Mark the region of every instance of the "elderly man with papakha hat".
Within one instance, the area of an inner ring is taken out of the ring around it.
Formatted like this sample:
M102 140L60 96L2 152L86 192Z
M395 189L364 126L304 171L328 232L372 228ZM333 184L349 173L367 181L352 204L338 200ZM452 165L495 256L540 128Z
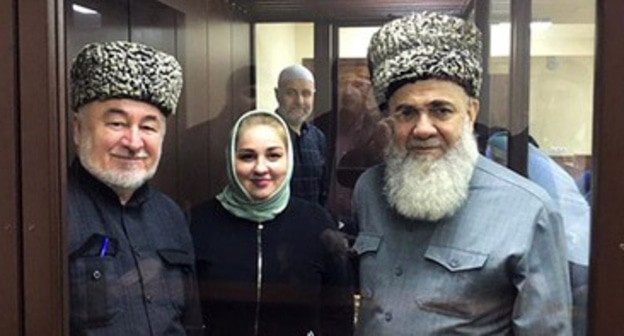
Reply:
M392 132L384 163L367 170L357 182L354 192L354 209L360 232L353 247L360 257L360 278L361 302L356 335L566 335L571 335L571 296L561 219L548 195L536 185L507 169L479 155L472 130L479 108L478 97L482 79L481 56L481 34L473 24L455 17L434 13L418 13L386 23L372 37L368 53L369 68L377 100L385 112Z
M182 70L175 57L141 44L120 41L89 44L82 49L72 64L70 101L73 112L73 136L77 157L71 165L68 175L70 276L70 335L201 335L201 317L197 295L192 242L183 212L172 200L146 183L156 172L162 149L167 117L175 112L182 87Z

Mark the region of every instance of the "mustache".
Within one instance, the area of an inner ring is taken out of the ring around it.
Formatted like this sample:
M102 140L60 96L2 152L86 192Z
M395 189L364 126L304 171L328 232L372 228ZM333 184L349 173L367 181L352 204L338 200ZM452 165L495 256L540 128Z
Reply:
M411 148L434 147L442 147L445 145L441 138L435 137L433 137L425 140L417 139L410 139L406 146L408 149Z
M133 151L126 148L120 148L111 153L111 154L117 156L132 159L145 159L149 157L148 153L143 149L142 149L138 151Z

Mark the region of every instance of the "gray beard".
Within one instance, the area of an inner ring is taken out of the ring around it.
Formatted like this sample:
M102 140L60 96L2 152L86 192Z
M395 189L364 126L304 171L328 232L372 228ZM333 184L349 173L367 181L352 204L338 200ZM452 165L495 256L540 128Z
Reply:
M134 191L138 189L155 175L160 158L160 154L153 166L148 170L144 172L109 170L102 169L94 163L91 156L92 148L92 139L90 134L83 133L81 143L77 150L79 159L84 168L93 176L116 191L121 190L125 190Z
M404 149L399 147L392 142L387 155L383 191L390 205L400 214L410 219L435 221L452 216L464 203L468 196L469 184L478 156L478 150L476 140L472 133L471 122L465 121L462 136L443 156L436 160L425 157L414 158Z

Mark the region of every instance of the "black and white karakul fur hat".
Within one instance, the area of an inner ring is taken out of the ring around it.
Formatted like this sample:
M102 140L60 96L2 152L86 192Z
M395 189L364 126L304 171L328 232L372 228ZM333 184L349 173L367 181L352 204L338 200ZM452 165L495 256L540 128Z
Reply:
M368 51L368 64L376 99L381 108L385 107L390 96L399 87L394 87L398 83L412 82L417 80L434 78L453 81L464 88L467 94L473 97L479 97L482 80L482 66L481 52L482 48L481 33L474 24L457 17L431 12L419 12L386 23L372 36Z
M80 107L93 101L101 101L114 98L127 98L145 102L156 106L166 116L174 114L179 99L183 84L182 68L175 57L163 52L142 44L124 41L87 44L74 59L70 73L70 102L72 110L77 112Z

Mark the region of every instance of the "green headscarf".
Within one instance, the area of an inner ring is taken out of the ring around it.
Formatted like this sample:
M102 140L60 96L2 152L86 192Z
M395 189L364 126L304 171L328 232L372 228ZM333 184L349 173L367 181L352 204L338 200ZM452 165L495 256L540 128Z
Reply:
M290 182L293 170L293 165L294 157L288 127L284 120L275 113L264 110L254 110L244 113L236 122L230 134L230 143L226 150L226 170L229 182L222 192L216 196L225 209L234 215L241 218L256 222L262 222L270 220L274 218L285 209L289 201L290 195ZM265 115L274 118L282 125L286 139L287 151L287 162L288 166L286 175L281 185L276 189L274 193L264 200L253 200L244 188L237 175L235 169L237 140L242 122L251 117L257 115Z

